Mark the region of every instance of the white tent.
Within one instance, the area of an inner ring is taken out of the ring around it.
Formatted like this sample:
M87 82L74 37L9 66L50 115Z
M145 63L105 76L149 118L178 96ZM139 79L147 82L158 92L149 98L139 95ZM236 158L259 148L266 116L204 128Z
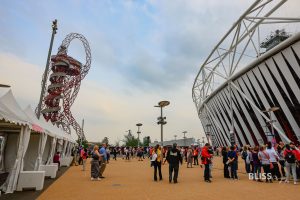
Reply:
M24 157L29 143L30 135L30 130L32 126L29 120L25 114L17 103L11 91L10 91L0 98L0 113L1 127L6 128L5 132L1 132L2 136L6 138L6 145L7 149L2 152L2 157L1 162L4 162L4 170L9 172L8 176L5 183L0 188L7 193L11 193L16 190L17 183L20 171L22 170L24 163Z
M42 118L38 120L30 106L23 111L18 104L10 89L10 91L0 98L0 136L2 139L0 145L0 172L9 172L9 175L5 182L0 188L7 193L12 193L16 188L20 171L34 170L38 170L41 164L51 164L55 153L57 140L62 140L67 145L71 147L74 145L75 141L69 134L65 134L63 131L49 123L48 123ZM64 154L67 152L65 148Z

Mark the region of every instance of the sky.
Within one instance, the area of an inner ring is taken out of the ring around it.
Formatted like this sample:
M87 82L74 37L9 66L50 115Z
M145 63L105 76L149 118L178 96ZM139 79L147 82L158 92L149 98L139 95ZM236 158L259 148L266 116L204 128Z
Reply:
M85 120L84 127L86 138L90 141L100 141L105 137L109 138L110 143L121 140L129 128L136 135L136 123L142 123L141 132L141 137L150 136L152 140L160 140L160 128L156 123L156 119L160 114L159 109L154 107L161 100L170 100L170 105L164 109L164 114L167 118L167 123L164 127L164 140L183 137L183 131L187 131L187 137L202 138L204 134L192 98L192 85L201 65L214 46L237 19L253 2L249 0L187 0L100 0L32 1L2 0L0 8L0 83L9 84L20 105L25 108L29 103L34 109L38 103L41 87L42 75L45 67L51 34L51 23L53 19L58 19L58 29L55 37L52 54L56 54L59 46L66 35L72 32L83 34L89 42L92 55L92 62L90 71L82 82L78 96L71 110L77 121L81 124L81 119ZM84 63L85 59L84 49L79 41L72 41L68 54ZM298 13L300 2L296 0L290 0L282 9L283 14L289 14L290 10ZM1 88L0 95L4 94L8 90Z

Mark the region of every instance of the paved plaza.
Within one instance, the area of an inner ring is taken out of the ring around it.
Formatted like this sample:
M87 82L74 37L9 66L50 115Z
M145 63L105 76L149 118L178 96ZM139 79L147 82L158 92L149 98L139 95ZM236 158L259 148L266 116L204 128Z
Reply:
M255 199L272 200L276 199L295 200L299 198L300 190L300 185L272 183L260 183L248 180L248 176L244 172L244 167L243 163L239 163L239 181L234 181L223 178L223 174L221 161L221 157L214 158L214 168L212 174L213 176L212 183L205 183L203 180L203 169L198 166L191 168L186 168L186 164L182 165L179 172L179 184L169 184L168 179L168 163L162 167L163 177L163 181L153 182L153 168L150 167L150 161L147 159L141 162L136 159L128 161L120 159L116 161L112 160L108 165L104 174L106 178L99 181L90 181L90 167L89 163L85 172L81 171L81 166L73 166L39 196L38 200L65 199L63 200L73 199L100 199L111 200L116 199L120 200L124 199L128 200L141 199L145 200L160 199L172 199L176 200L187 199L200 199L213 200L226 199L251 200Z

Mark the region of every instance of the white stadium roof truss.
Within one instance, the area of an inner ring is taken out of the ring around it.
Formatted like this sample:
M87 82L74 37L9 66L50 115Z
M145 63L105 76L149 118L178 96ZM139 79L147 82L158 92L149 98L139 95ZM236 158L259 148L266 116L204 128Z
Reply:
M300 18L282 17L275 17L271 16L276 10L284 4L288 0L256 0L241 16L232 26L213 49L202 65L195 79L192 90L192 97L196 107L199 116L201 119L201 113L206 111L210 112L205 104L206 101L222 87L231 86L233 75L251 62L255 60L263 54L262 49L260 45L262 41L261 38L262 33L269 34L267 30L264 31L265 26L281 23L293 23L300 22ZM259 110L265 119L270 120L267 116ZM228 88L235 88L234 84L233 87ZM243 94L241 95L245 96L247 95Z

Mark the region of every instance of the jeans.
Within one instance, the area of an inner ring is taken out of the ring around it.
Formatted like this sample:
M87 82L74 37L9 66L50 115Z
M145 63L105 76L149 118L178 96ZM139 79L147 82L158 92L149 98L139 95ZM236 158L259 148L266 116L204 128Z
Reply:
M153 163L154 167L154 180L157 181L157 169L159 173L159 179L162 180L161 166L161 162L154 161Z
M198 160L198 154L197 156L193 156L194 158L194 165L199 165Z
M260 179L261 177L261 165L259 164L254 164L254 171L253 172L255 176L255 179Z
M209 168L209 164L205 164L204 177L205 181L208 180L210 180L210 176L209 173L210 169Z
M178 174L179 170L179 164L169 164L169 182L173 181L172 180L172 175L174 170L174 174L173 179L174 183L177 183Z
M234 179L238 179L237 172L237 163L236 162L232 162L228 165L230 165L231 171L231 178Z
M228 168L228 164L225 163L224 166L224 178L230 178Z
M286 180L289 181L291 172L292 170L293 178L294 182L297 181L296 167L296 163L291 163L285 162L286 170Z
M245 159L245 167L246 173L250 173L251 172L250 167L250 162L248 165Z
M263 169L266 176L266 182L271 181L272 181L272 177L270 177L267 175L271 173L270 166L270 164L263 164L262 167L263 165Z

